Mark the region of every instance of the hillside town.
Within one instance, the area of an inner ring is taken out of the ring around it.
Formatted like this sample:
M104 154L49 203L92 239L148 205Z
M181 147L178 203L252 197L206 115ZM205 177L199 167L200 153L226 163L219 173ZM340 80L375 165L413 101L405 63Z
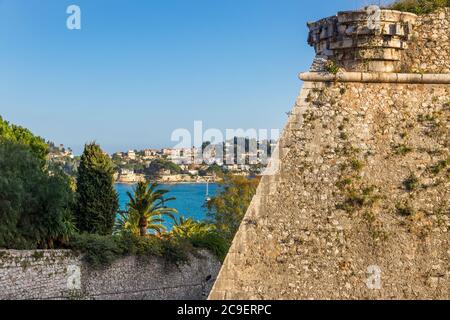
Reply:
M236 138L225 143L214 145L206 141L201 147L181 148L173 148L134 150L129 150L125 152L118 152L111 154L107 154L112 160L115 166L114 182L124 184L132 184L150 179L166 184L179 183L213 183L219 181L223 173L230 173L243 176L258 176L266 166L275 146L276 141L259 141L241 138ZM75 176L80 157L74 155L72 150L62 145L57 146L49 141L50 149L50 163L59 167L70 176Z

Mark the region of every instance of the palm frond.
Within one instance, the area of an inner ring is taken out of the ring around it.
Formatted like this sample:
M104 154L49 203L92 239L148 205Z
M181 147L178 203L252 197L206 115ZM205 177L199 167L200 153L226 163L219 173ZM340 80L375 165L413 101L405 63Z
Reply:
M143 216L147 219L147 230L152 230L160 233L167 228L163 225L166 221L163 217L168 217L175 220L175 216L179 212L173 208L168 208L165 204L170 201L176 200L176 197L164 198L164 196L170 191L162 189L158 189L158 182L139 182L134 189L134 193L126 192L129 199L128 205L127 203L128 212L119 214L116 230L127 230L137 234L140 232L139 222Z

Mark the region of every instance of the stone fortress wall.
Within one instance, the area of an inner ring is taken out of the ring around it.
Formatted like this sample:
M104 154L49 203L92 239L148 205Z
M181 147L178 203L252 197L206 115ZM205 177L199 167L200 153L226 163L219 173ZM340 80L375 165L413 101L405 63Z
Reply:
M304 83L278 145L279 161L273 160L274 173L264 176L239 230L210 295L209 299L450 299L450 185L449 120L450 116L449 31L449 9L419 17L398 12L383 11L381 15L382 36L367 30L360 35L356 29L364 30L365 12L345 13L309 25L311 32L309 40L318 54L311 71L300 75ZM351 42L334 36L345 31L338 25L349 22ZM335 73L327 71L327 64L332 59L341 69ZM366 40L373 45L360 47ZM388 17L397 17L398 21L389 21ZM328 26L337 24L337 28L330 30Z
M421 16L389 10L382 10L379 15L379 22L370 21L368 26L367 11L340 12L335 16L330 17L308 24L309 30L308 43L315 48L318 58L323 58L335 61L342 69L351 71L394 72L417 73L450 73L450 8L444 8L430 14Z
M419 17L413 30L408 50L403 51L402 64L401 69L403 72L424 73L450 73L450 8L446 8L437 11L437 12Z
M36 300L68 300L72 299L101 300L162 300L166 299L175 300L202 300L207 298L220 268L220 263L216 257L203 250L198 257L192 257L188 264L177 266L160 258L140 258L133 256L123 258L104 268L94 268L83 261L82 257L69 250L55 250L21 251L5 250L0 252L0 300L15 300L19 299Z
M416 22L417 16L413 14L389 10L383 10L378 12L364 11L355 11L339 12L337 15L307 24L310 29L308 43L315 48L317 54L335 62L341 69L359 71L390 72L399 71L402 52L408 48L407 43L411 36L412 26ZM371 21L368 15L373 15L377 20Z

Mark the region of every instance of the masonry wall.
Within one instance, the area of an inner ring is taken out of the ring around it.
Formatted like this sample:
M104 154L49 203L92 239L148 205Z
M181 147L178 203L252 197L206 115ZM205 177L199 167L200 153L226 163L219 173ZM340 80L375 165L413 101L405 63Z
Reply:
M333 43L340 40L332 35L341 32L333 27L334 17L309 24L310 32L309 43L314 45L318 54L308 75L301 76L305 82L279 142L272 169L262 180L237 234L211 293L209 299L450 299L450 139L450 9L442 9L432 14L418 17L411 36L401 38L402 57L399 61L403 74L396 74L397 68L368 68L366 74L358 73L358 64L352 66L347 57L337 55ZM336 64L350 67L332 74L322 48L327 56L333 56ZM388 34L402 34L396 23L385 17L389 23ZM359 44L351 39L348 50L360 50ZM390 62L388 55L379 55L380 62ZM378 35L368 33L369 40L377 40ZM345 13L341 18L364 13ZM386 43L374 41L383 49Z
M276 174L264 177L235 239L211 294L210 299L450 299L450 222L449 145L450 85L435 85L372 83L306 82L301 92L279 144L280 168Z
M436 73L450 73L450 8L444 8L434 13L417 17L416 25L413 30L413 34L408 44L409 48L404 53L402 71L407 72Z
M106 268L96 269L83 262L82 257L77 255L70 251L59 250L43 251L9 251L0 251L0 299L52 299L133 300L149 300L178 299L199 300L206 299L220 269L220 263L215 256L205 251L201 251L198 256L192 256L188 264L177 266L159 258L140 258L133 256L122 258Z

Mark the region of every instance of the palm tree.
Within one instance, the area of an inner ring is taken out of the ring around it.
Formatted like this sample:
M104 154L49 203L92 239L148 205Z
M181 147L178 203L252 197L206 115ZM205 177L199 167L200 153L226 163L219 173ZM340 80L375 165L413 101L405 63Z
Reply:
M127 230L135 234L143 237L147 235L149 230L152 230L159 234L167 228L163 224L164 220L163 216L167 216L175 220L175 214L178 213L176 209L166 207L165 204L170 201L175 200L175 198L163 198L170 191L166 190L158 189L158 185L156 182L152 183L148 182L139 182L136 187L133 194L126 192L129 199L127 206L128 211L126 212L119 213L119 219L117 223L117 227Z
M171 234L176 237L187 238L191 237L192 235L210 232L214 229L214 226L203 222L198 222L191 218L187 219L180 215L179 219L174 219L174 225Z

